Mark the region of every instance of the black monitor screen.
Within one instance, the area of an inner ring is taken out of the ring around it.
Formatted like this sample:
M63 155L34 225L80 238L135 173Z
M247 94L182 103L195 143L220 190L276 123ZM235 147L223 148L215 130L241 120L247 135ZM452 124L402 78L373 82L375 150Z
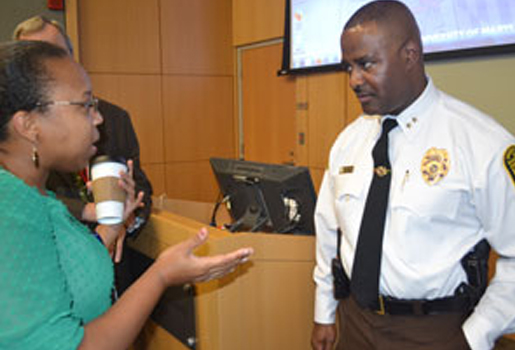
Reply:
M308 168L297 166L271 164L221 158L210 158L211 165L233 220L229 228L234 231L287 233L300 234L314 234L314 225L313 218L316 199L316 195Z

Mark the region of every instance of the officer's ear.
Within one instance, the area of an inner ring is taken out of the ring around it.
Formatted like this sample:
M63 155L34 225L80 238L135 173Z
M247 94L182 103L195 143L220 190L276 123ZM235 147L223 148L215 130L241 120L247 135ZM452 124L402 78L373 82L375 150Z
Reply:
M401 50L402 54L402 56L405 62L408 69L415 66L419 65L422 59L422 54L420 45L417 44L414 40L410 39L405 43L405 44Z

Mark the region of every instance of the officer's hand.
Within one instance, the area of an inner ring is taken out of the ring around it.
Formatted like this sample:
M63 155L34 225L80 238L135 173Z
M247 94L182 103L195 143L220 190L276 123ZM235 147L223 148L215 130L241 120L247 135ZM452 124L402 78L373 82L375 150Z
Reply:
M315 323L312 331L311 344L313 350L332 350L334 346L336 339L336 328L335 324L321 324Z

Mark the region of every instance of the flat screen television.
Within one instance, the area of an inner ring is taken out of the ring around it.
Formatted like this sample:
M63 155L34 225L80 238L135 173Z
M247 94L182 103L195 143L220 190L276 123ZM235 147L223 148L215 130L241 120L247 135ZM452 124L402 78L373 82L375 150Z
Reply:
M233 221L228 227L229 231L264 232L302 234L314 234L314 211L316 200L316 195L308 167L271 164L224 158L211 158L210 163L230 213Z
M420 27L426 60L462 57L498 53L515 52L515 1L509 0L402 0L413 12ZM340 36L344 25L356 10L372 0L286 0L283 64L279 74L300 73L312 70L341 70Z

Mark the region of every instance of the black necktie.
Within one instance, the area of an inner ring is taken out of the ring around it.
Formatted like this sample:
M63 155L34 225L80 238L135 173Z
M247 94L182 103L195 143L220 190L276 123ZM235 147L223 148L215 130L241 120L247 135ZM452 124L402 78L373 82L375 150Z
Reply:
M386 119L383 123L381 135L373 149L372 154L374 162L374 173L365 206L358 238L351 279L351 291L360 306L364 308L378 309L379 285L379 279L382 250L382 245L391 178L391 169L388 157L388 132L398 125L396 119Z

